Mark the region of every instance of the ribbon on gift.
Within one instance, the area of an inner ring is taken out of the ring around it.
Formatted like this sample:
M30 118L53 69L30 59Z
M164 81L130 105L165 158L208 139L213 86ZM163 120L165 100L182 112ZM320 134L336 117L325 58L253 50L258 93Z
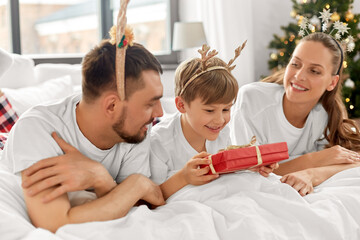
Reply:
M254 146L256 151L258 163L256 164L258 165L252 166L255 167L262 164L263 162L260 150L258 146L256 145L255 144L256 140L256 136L253 136L251 139L249 144L241 145L240 146L236 145L231 145L224 149L219 150L219 152L228 150L242 148ZM209 157L210 162L209 166L212 173L213 174L217 174L217 173L213 165L211 155Z

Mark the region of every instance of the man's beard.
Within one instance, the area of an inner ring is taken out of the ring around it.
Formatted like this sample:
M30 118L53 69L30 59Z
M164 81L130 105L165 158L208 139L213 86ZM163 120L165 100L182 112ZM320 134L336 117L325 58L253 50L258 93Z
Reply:
M125 132L124 125L127 114L127 107L124 107L121 113L121 115L118 121L113 125L113 129L118 135L121 138L126 142L129 143L138 143L142 142L145 138L147 134L147 132L146 131L143 136L142 134L141 128L136 134L133 135L130 135ZM153 119L150 119L148 122L143 125L144 126L145 126L153 122Z

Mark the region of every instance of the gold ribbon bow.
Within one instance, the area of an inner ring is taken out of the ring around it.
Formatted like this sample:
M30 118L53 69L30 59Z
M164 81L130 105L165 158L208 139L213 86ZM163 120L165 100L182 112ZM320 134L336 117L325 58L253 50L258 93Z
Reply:
M256 145L255 144L256 140L256 136L253 136L249 144L241 145L231 145L227 147L224 149L219 150L219 152L235 149L248 147L253 146L254 146L256 150L257 158L258 162L257 165L250 167L252 168L262 164L263 162L260 150L258 146ZM210 162L209 166L212 173L213 174L217 174L217 173L213 165L212 160L212 155L210 155L209 158Z

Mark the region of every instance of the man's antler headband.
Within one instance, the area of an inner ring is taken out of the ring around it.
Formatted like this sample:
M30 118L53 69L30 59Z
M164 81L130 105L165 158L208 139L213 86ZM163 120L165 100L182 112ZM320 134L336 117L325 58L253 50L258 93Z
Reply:
M115 64L116 78L118 93L121 100L125 100L125 61L126 49L128 45L132 45L133 34L131 30L126 28L127 19L126 14L127 6L130 0L120 0L120 7L119 12L117 17L116 34L116 62ZM131 38L131 41L128 39Z
M204 44L201 49L198 50L199 54L200 52L201 58L196 60L201 63L201 66L197 73L193 76L187 81L179 95L180 96L182 95L189 84L204 73L219 69L226 70L230 73L236 66L237 65L232 65L238 56L240 56L241 52L245 46L247 41L245 41L242 45L235 49L235 54L234 58L230 60L226 66L218 66L208 67L209 63L208 64L208 60L217 55L219 53L215 50L213 50L209 52L210 48L208 45Z

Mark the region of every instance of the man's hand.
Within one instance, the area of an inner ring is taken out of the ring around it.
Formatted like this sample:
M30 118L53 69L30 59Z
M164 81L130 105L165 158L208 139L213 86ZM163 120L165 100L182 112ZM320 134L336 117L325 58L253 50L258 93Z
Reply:
M22 172L29 177L21 184L25 191L29 196L33 196L44 190L55 186L56 188L49 194L44 197L43 201L48 202L58 197L67 192L84 190L90 188L94 188L98 198L104 195L117 185L105 168L99 163L86 157L75 148L67 143L62 139L58 137L56 133L52 133L52 136L65 154L63 155L41 160Z
M303 170L291 173L283 176L280 180L282 182L287 184L291 186L296 190L298 191L301 196L304 196L308 194L313 192L313 175L311 169L305 169L307 170Z
M142 175L138 174L137 174L133 176L136 176L138 182L142 187L143 194L141 198L143 200L149 203L154 207L160 206L165 204L165 202L160 186L156 184L148 178ZM132 177L133 175L129 176Z
M257 167L251 168L248 170L259 172L262 176L267 177L268 177L270 173L271 173L280 166L279 165L278 163L274 163L269 165Z
M207 183L219 177L219 175L218 174L212 175L206 175L209 171L210 170L209 166L204 167L200 168L201 165L208 165L210 164L210 160L205 157L207 157L211 154L205 152L201 152L189 160L181 171L184 178L187 184L198 185L202 185Z

